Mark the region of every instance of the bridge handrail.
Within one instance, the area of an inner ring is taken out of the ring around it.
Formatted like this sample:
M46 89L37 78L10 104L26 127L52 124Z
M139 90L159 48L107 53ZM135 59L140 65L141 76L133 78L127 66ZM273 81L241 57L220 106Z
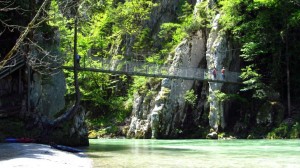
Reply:
M0 68L0 79L1 79L10 74L21 67L25 64L25 60L22 55L15 55L8 60L7 61L4 66Z
M111 59L101 58L96 60L101 64L96 66L91 64L90 63L89 68L91 68L113 72L121 72L129 74L144 74L153 75L151 76L175 77L179 78L199 80L218 81L237 83L241 82L240 81L240 73L236 72L226 71L225 74L224 80L221 74L221 71L217 71L217 75L215 79L213 75L210 70L194 67L185 67L183 66L179 67L175 67L171 65L160 65L152 63L148 63L141 61L131 61L127 60Z

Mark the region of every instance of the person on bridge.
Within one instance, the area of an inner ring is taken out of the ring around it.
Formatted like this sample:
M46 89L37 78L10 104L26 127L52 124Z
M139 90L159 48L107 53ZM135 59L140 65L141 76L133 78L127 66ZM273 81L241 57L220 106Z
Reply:
M213 70L213 76L215 80L217 77L217 71L215 66Z
M221 71L223 81L225 78L225 68L223 67Z
M76 61L78 65L79 66L80 66L80 62L81 56L78 54L76 54Z

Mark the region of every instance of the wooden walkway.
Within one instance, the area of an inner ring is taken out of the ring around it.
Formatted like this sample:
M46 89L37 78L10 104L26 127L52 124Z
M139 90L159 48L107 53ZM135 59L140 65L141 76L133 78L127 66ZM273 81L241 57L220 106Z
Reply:
M20 55L16 55L14 56L7 61L3 67L0 67L0 79L1 79L7 76L17 70L25 65L25 59Z
M189 80L195 80L213 82L218 83L222 83L241 84L241 81L239 77L241 73L235 72L226 71L224 80L220 71L217 72L217 76L218 77L214 78L211 72L206 69L195 68L191 67L176 67L164 65L160 65L141 62L131 61L116 60L100 59L98 64L94 64L94 67L92 64L82 67L77 67L77 70L82 71L99 72L103 73L120 74L136 76L144 76L162 78L178 79ZM63 66L63 68L67 70L73 70L74 67Z

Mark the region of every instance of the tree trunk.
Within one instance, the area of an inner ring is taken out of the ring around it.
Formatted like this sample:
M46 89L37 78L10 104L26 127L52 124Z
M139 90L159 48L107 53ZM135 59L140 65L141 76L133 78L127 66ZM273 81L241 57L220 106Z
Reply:
M80 91L78 81L78 72L77 68L79 67L79 62L77 62L77 28L78 20L77 16L75 16L74 31L74 55L73 59L74 63L74 81L75 89L76 99L75 106L79 106L80 102Z
M287 67L287 71L286 69L287 75L287 99L288 113L289 118L291 115L291 107L290 92L290 67L289 63L290 65L289 61L290 62L288 53L287 53L286 57ZM286 42L286 50L288 47L288 43L287 45L288 39Z
M75 115L80 105L80 92L78 78L78 70L79 62L78 64L76 57L77 59L77 24L78 26L77 10L78 8L76 4L76 14L74 20L74 51L73 55L74 73L74 77L75 95L75 103L71 109L59 117L55 119L51 125L54 126L56 126L65 121L68 120Z

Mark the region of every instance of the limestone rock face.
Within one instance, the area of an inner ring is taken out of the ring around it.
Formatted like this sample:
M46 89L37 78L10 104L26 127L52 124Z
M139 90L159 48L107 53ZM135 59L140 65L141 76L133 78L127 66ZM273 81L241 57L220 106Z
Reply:
M220 28L219 22L220 14L217 14L213 21L212 28L209 34L209 37L207 41L207 47L206 56L208 72L210 73L211 78L213 78L212 73L214 66L217 70L217 77L216 75L217 80L222 80L226 81L226 79L233 76L226 75L226 71L237 71L240 69L240 65L239 54L236 50L234 44L230 40L230 38L226 36L219 32ZM209 118L209 123L211 127L217 130L220 125L224 129L226 125L226 117L228 114L229 108L217 99L216 95L219 91L227 93L234 93L238 90L238 86L234 85L228 85L225 83L221 83L209 82L209 100L210 105ZM225 67L225 78L222 76L221 71ZM227 104L231 104L228 101Z
M162 23L171 22L176 19L176 11L178 7L179 1L169 0L157 0L158 1L155 3L159 3L159 4L151 14L150 19L147 23L147 24L151 30L153 30L158 33L158 28Z
M184 137L184 134L189 130L199 131L200 120L207 121L207 124L217 132L220 125L223 129L226 125L226 118L229 114L230 110L230 101L225 105L216 98L216 91L221 91L227 93L233 93L237 91L238 87L220 83L211 82L199 81L172 79L163 79L161 83L159 91L157 95L152 97L151 103L145 108L145 104L143 99L143 95L136 97L135 103L128 134L131 137L136 137L142 135L147 138L171 138ZM219 20L220 16L218 13L213 20L212 28L208 31L199 30L194 32L190 37L182 41L175 50L174 54L170 54L168 62L171 62L170 74L177 72L179 67L199 68L208 69L207 77L212 78L211 73L213 68L216 67L219 73L217 76L218 80L222 79L220 70L225 67L226 71L238 71L240 62L238 58L239 53L236 52L235 47L230 38L220 33ZM185 99L185 95L189 90L194 90L197 98L194 105L189 104ZM210 6L214 5L215 1L211 0L208 5ZM203 1L199 0L195 3L200 3ZM196 15L197 10L193 11Z
M66 85L64 76L63 72L60 72L56 74L45 79L44 78L43 80L41 75L37 73L33 73L32 87L31 89L30 98L31 106L33 109L33 111L37 111L50 118L54 118L53 117L56 113L61 111L65 106L65 102L64 95L66 91Z
M176 129L178 130L185 121L187 116L186 111L187 110L185 98L184 98L187 91L191 90L195 83L194 81L188 80L183 80L177 79L175 80L169 80L170 86L166 89L170 89L167 99L163 102L164 106L160 111L158 111L160 118L159 117L160 123L160 132L162 137L169 137L169 136L173 137L177 136L178 132ZM205 57L205 40L206 42L205 36L202 31L198 31L194 36L192 36L190 40L185 40L175 49L175 53L171 68L170 73L178 67L198 67L200 63ZM161 96L165 91L165 87L162 87L160 92ZM156 99L160 100L162 98L158 97ZM162 106L160 102L159 106Z
M159 92L155 98L151 97L156 101L154 103L146 104L141 102L145 102L141 96L136 97L135 102L133 108L133 113L129 130L128 135L132 137L138 137L142 134L139 132L149 132L142 135L147 137L145 138L168 137L173 137L177 136L178 131L175 130L186 121L186 103L184 97L187 91L191 89L194 85L194 81L182 80L178 80L162 79L161 86ZM168 73L175 73L177 67L193 67L197 68L202 60L205 59L205 36L199 30L191 39L183 41L176 49L173 58L171 67Z
M134 97L134 104L132 114L131 123L129 129L127 133L127 137L144 138L146 138L146 135L149 130L150 127L149 126L150 122L147 120L149 120L149 116L147 113L150 109L149 110L150 105L147 101L145 97L138 94L135 94Z
M64 74L61 70L55 70L45 74L42 72L48 72L43 69L39 69L35 67L34 60L37 59L38 60L49 61L48 63L54 66L59 66L60 62L59 61L51 62L51 59L44 59L45 56L33 48L30 52L29 59L31 63L30 65L32 69L29 74L31 77L29 92L30 108L29 110L30 114L28 114L34 121L33 123L29 123L29 125L36 125L41 130L47 131L48 127L42 127L46 121L46 123L53 120L54 118L67 111L65 99L66 85ZM82 108L78 113L75 114L71 120L62 123L62 125L59 125L59 129L51 130L54 132L49 132L49 136L48 138L53 140L53 142L69 145L76 146L84 145L88 145L88 133L87 128L85 124L85 113ZM35 38L40 45L44 46L47 51L54 55L58 53L57 49L57 45L59 42L59 32L55 30L53 34L54 38L50 41L45 41L45 38L42 38L43 34L38 32L35 34Z
M223 51L227 51L227 42L225 37L218 34L218 20L220 16L218 13L215 18L213 22L213 26L209 35L209 37L207 43L207 51L206 55L208 71L210 74L211 78L214 78L211 73L215 67L217 70L217 74L216 78L221 80L221 75L220 70L224 67L229 67L224 65L227 63L223 60L226 58L226 52ZM219 123L221 123L222 127L225 127L225 123L223 115L223 107L221 103L217 99L215 95L215 91L220 91L223 85L223 83L218 83L210 82L209 85L210 107L209 118L209 122L210 126L216 130L218 130Z

